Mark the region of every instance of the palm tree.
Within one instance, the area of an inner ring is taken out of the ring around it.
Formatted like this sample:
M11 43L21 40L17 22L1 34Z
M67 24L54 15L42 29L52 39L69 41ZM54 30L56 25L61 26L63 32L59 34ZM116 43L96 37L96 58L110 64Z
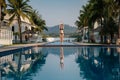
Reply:
M118 22L119 29L118 30L118 38L120 38L120 0L115 0L115 4L117 7L115 8L117 8L116 12L118 17L119 17Z
M14 21L15 17L16 18L18 22L19 32L20 43L22 43L22 38L21 25L21 18L25 19L26 17L31 23L32 21L28 15L29 14L30 14L32 9L30 5L28 5L29 0L8 0L8 4L9 8L8 6L9 9L7 9L9 14L11 15L10 19L9 17L10 23Z
M118 13L118 9L119 9L117 4L116 6L116 2L113 0L107 0L103 2L105 3L105 5L103 10L104 16L103 15L104 20L103 27L104 25L103 31L105 34L106 35L110 35L111 39L110 37L111 41L111 43L114 36L113 34L118 34L118 30L117 32L118 28L118 25L117 27L115 22L117 22L116 19L117 18L119 14Z
M90 0L89 3L91 6L90 7L91 15L90 13L91 18L90 16L91 19L90 19L93 23L98 20L100 20L101 30L102 32L103 24L102 26L103 22L102 20L103 16L103 11L104 5L105 5L103 0ZM101 41L103 44L103 35L101 34L100 33L101 37ZM90 21L90 23L91 23L91 22Z
M111 39L112 42L112 38L115 36L111 34L117 34L117 28L119 31L119 38L120 36L120 5L119 7L120 3L120 0L89 0L89 3L87 5L83 6L83 10L80 11L80 17L79 15L78 19L75 24L79 27L77 28L80 29L85 26L89 26L88 27L89 30L87 31L91 30L92 34L91 32L92 35L94 31L93 32L94 26L92 25L96 22L94 21L98 21L101 23L99 23L101 27L101 29L99 33L100 33L101 39L101 43L103 43L103 41L106 42L107 36L110 35ZM119 30L118 28L116 25L117 20L116 20L119 16L119 20L118 22Z
M1 24L2 12L2 8L4 8L5 10L6 6L6 1L4 0L0 0L0 27L1 29Z
M35 31L43 32L41 31L46 30L47 30L46 26L44 25L46 25L45 20L44 21L38 13L39 12L35 10L34 9L30 15L30 17L33 21L35 26L36 26Z
M78 28L78 31L82 29L83 27L84 29L83 19L85 18L79 17L78 16L78 20L76 20L75 24ZM77 38L77 41L81 41L82 40L83 32L82 30ZM81 15L80 14L80 16L81 16Z
M5 9L6 8L6 3L5 0L0 0L0 28L1 28L1 21L2 19L1 18L2 18L2 8L4 8ZM0 68L0 76L1 76L1 68ZM0 66L0 67L2 67ZM0 78L0 79L2 79Z
M89 41L89 32L90 28L92 28L89 23L90 21L90 17L89 19L90 15L89 17L90 13L89 8L90 5L88 4L82 7L83 9L84 10L80 10L80 17L79 15L78 19L75 24L78 26L78 29L82 29L84 27L89 26L88 29L88 43Z

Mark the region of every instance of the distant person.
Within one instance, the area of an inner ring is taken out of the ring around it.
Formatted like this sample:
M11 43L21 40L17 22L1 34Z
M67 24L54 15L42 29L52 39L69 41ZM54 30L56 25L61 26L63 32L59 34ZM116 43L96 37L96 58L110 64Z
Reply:
M59 25L60 33L60 42L62 43L64 40L64 25L62 24Z
M60 65L63 70L64 64L64 58L63 47L60 47Z
M25 35L25 41L28 41L28 37L29 36Z

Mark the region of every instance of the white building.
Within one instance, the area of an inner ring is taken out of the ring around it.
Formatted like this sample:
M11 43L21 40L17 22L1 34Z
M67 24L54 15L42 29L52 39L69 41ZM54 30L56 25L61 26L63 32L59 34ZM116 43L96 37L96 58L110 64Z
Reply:
M9 25L1 25L2 26L0 30L0 44L7 45L9 45L13 43L13 41L18 40L19 40L18 32L19 32L18 22L17 19L13 19L15 20ZM22 20L21 27L21 31L23 32L27 30L31 30L34 29L35 26L31 25L31 24L27 18L23 19L22 17L21 20L22 18L21 22ZM4 21L2 23L6 22L5 23L7 24L9 21L10 16L8 15L7 14L4 18ZM23 42L25 39L25 35L21 35L23 36Z
M88 38L89 38L93 37L95 41L95 42L99 43L100 41L100 37L99 33L100 29L98 22L95 22L94 25L94 29L92 33L90 30L89 35L88 34L88 26L86 26L80 29L79 32L80 35L82 39L82 42L88 42ZM92 34L93 33L93 36Z
M81 37L81 42L88 42L88 26L81 28L78 32Z
M22 23L21 24L21 32L23 32L27 30L31 30L36 26L31 25L31 24L27 18L23 19L22 17L21 19ZM17 19L13 19L15 20L11 23L10 28L13 33L15 33L19 32L18 22ZM6 15L5 18L6 21L9 21L9 17L10 19L9 15ZM16 35L15 37L16 33L13 38L14 41L16 39L19 40L18 34L17 37ZM24 41L24 37L23 35L23 39Z
M0 44L4 45L8 45L12 44L13 37L13 33L6 23L2 22L2 24L0 25L2 25L0 29Z
M94 25L94 36L95 42L99 43L100 41L100 37L99 33L101 29L99 24L97 23L99 22L95 22Z

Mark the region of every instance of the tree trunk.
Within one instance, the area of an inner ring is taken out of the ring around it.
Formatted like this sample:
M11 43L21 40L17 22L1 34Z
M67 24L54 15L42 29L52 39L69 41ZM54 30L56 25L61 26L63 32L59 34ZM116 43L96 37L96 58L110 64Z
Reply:
M118 38L120 38L120 20L119 23L119 29Z
M119 15L118 13L119 18L118 29L118 38L116 42L117 45L120 45L120 8L119 10Z
M94 35L94 27L91 32L91 42L94 43L95 42Z
M16 71L20 72L21 66L21 64L22 52L19 54L18 65L18 69L17 67L18 70Z
M104 43L107 43L107 35L104 35Z
M118 33L118 38L120 38L120 14L119 17L119 26L118 24L119 28L119 33L118 31L119 35Z
M0 29L1 27L1 11L2 13L1 6L1 2L0 5Z
M88 26L88 44L90 41L90 30Z
M113 41L113 34L110 34L111 40L110 38L111 42L110 40L111 44Z
M19 55L18 64L18 68L17 69L18 73L17 76L17 80L21 80L21 73L19 72L23 72L21 70L21 66L22 62L21 64L22 55L22 51Z
M21 19L19 15L18 20L19 32L20 43L22 43L22 36L21 25Z
M101 29L100 27L101 31L100 37L101 41L99 42L103 43L103 39L102 30L102 16L100 20L101 22Z

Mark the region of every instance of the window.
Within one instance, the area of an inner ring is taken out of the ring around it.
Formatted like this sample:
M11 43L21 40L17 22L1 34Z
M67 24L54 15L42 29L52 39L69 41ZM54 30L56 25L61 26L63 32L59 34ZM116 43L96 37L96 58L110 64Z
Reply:
M31 30L34 31L34 27L31 27Z
M26 27L25 25L25 31L29 30L28 29L27 25Z
M12 32L16 31L15 30L13 25L12 28Z

